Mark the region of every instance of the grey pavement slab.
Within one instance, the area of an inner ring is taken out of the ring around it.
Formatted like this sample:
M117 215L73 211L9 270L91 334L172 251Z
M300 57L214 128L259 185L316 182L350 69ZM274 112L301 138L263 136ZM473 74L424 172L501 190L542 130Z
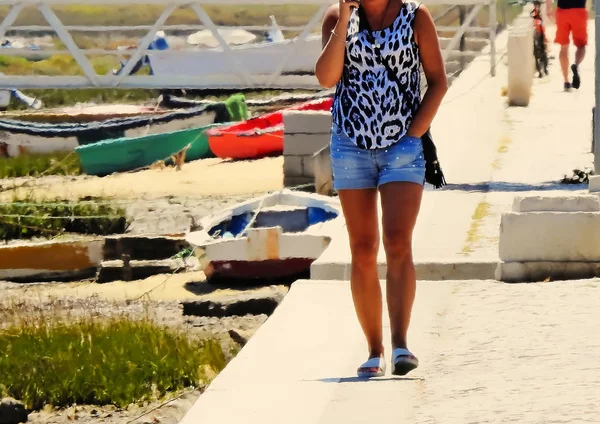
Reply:
M366 358L366 346L355 316L348 281L303 281L295 283L282 303L242 350L211 384L183 420L182 424L218 422L254 424L289 423L338 423L393 422L461 424L468 423L512 423L529 424L573 422L600 423L600 409L597 405L600 370L596 364L600 354L600 341L596 336L600 312L597 306L600 290L600 279L532 284L510 284L488 281L419 282L409 338L410 349L420 358L420 367L404 378L388 376L368 381L355 378L355 370ZM389 337L389 325L384 313L386 341Z

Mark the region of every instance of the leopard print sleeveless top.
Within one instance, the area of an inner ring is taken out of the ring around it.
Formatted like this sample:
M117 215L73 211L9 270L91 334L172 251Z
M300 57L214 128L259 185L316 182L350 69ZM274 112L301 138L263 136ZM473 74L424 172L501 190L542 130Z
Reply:
M381 55L387 58L388 65L399 77L400 84L388 75L387 68L370 43L367 31L360 23L358 11L354 9L349 23L343 72L340 80L337 85L332 106L333 122L359 147L365 149L374 149L387 147L401 139L405 134L421 102L420 82L420 62L418 48L414 38L414 20L420 4L406 1L392 25L382 30L372 32L372 38L380 47Z

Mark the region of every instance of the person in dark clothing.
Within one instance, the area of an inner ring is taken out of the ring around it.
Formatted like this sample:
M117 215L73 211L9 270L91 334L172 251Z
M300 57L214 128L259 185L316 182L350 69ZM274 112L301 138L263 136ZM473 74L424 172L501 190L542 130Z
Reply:
M579 89L581 83L578 68L585 56L588 37L587 30L588 12L586 8L586 0L557 0L556 11L552 11L552 2L548 2L547 12L550 17L555 16L556 23L557 27L555 39L555 43L561 46L559 58L564 80L564 87L567 92L572 88ZM571 66L572 76L572 81L569 80L569 47L571 33L573 39L573 43L576 48L575 61Z

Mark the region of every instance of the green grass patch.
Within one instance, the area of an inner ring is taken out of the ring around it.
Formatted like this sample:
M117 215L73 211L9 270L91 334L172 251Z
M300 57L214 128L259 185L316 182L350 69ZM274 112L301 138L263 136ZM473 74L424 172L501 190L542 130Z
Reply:
M28 200L15 199L11 203L0 203L0 240L27 239L38 236L51 237L67 233L72 233L92 235L103 235L124 233L128 224L124 209L109 203L82 202L76 203L64 201L51 201L35 202Z
M9 396L22 400L27 408L37 410L48 404L57 407L66 407L73 404L114 405L122 407L135 403L159 399L168 393L190 387L196 387L206 382L208 374L218 373L226 366L226 357L220 345L215 341L210 340L193 342L181 333L158 326L147 320L131 320L124 317L103 320L90 318L52 324L43 318L16 324L0 330L0 397Z
M47 154L25 154L14 157L4 158L0 158L0 179L32 176L36 177L44 175L81 175L83 172L78 156L72 152L56 152Z

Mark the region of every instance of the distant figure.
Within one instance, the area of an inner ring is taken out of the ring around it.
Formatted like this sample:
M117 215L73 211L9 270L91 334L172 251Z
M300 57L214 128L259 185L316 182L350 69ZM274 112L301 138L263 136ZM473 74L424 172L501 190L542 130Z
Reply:
M557 0L557 6L555 12L552 8L552 1L549 0L547 7L547 13L549 17L555 16L557 29L556 30L555 43L561 46L559 57L562 72L564 79L564 87L565 91L570 91L571 87L579 89L581 82L578 68L585 56L588 37L587 30L588 12L586 8L586 0ZM571 66L572 76L572 80L569 80L569 46L571 33L573 39L573 43L576 48L575 57L575 61Z
M286 40L282 32L275 19L274 15L270 15L271 25L271 29L265 32L265 42L281 42Z
M43 105L42 101L37 98L28 96L19 90L12 88L14 89L0 90L0 110L5 110L9 105L11 97L15 98L25 104L29 108L36 110L39 110ZM0 72L0 76L6 75L4 73Z
M169 48L164 31L158 31L149 45L147 50L165 50ZM144 54L144 57L137 62L128 75L132 75L138 72L143 65L147 64L150 69L150 75L153 75L153 71L148 56ZM113 70L113 75L119 75L126 65L127 61L120 61L120 70ZM131 45L124 48L127 50L132 50L137 49L138 45Z

